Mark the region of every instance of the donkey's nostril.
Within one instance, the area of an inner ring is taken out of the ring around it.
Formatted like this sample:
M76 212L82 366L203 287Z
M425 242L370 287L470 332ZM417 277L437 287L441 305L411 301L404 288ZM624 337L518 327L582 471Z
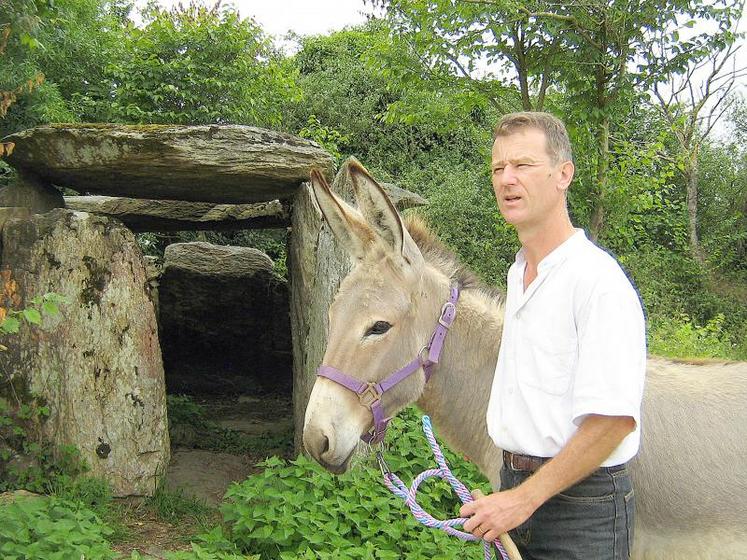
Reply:
M329 439L327 436L323 436L322 440L321 445L320 455L324 455L329 449Z

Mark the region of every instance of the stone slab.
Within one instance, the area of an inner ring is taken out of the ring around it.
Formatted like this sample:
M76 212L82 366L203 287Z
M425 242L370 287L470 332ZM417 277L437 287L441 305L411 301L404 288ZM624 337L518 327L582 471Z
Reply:
M15 150L5 160L18 170L31 170L44 181L84 193L151 199L161 199L240 204L292 198L302 181L308 180L311 167L318 167L331 177L334 167L334 159L316 143L292 135L259 128L239 125L206 125L198 126L87 124L55 124L41 126L8 136L2 140L15 142Z
M0 207L0 232L1 232L6 222L12 219L28 220L31 216L31 210L26 207Z
M288 283L273 272L273 262L267 255L254 248L214 245L203 242L169 244L165 251L163 273L160 278L159 297L161 343L168 391L172 393L205 394L236 394L288 390L291 384L290 326L288 316Z
M381 183L382 188L384 189L397 209L401 211L406 209L413 208L420 206L427 205L428 201L418 194L407 190L390 183Z
M70 209L118 218L133 232L157 232L207 230L229 230L283 228L290 226L290 214L288 206L277 200L251 204L217 204L206 202L193 202L166 200L154 200L101 196L65 196L65 206Z

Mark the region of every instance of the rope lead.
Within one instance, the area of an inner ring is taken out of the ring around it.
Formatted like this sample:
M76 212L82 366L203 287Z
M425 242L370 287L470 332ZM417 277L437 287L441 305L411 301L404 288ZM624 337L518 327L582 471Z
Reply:
M483 541L470 533L456 529L457 525L462 527L468 518L458 518L443 520L436 519L425 511L416 501L416 495L419 485L425 480L432 477L438 477L447 481L459 497L463 504L474 500L467 488L453 475L448 466L445 458L434 436L430 418L426 415L422 417L423 429L439 468L427 470L414 479L409 489L404 484L398 476L391 471L385 461L380 450L375 453L386 485L393 494L403 499L417 520L427 527L440 529L453 536L465 541ZM508 555L500 542L496 540L492 544L483 540L485 560L490 560L493 545L499 551L502 560L509 560Z

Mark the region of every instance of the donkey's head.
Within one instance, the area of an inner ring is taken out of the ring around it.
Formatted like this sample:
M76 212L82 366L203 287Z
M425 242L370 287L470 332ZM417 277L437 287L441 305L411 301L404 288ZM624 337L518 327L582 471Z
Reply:
M426 286L432 284L422 255L385 192L361 165L353 162L347 168L360 211L333 194L321 173L312 173L312 187L317 202L331 230L354 260L354 266L343 281L329 311L329 337L323 363L361 382L378 382L410 361L428 339L442 302L431 296ZM332 472L339 473L346 471L360 437L373 426L372 412L354 392L329 379L317 377L306 411L303 438L305 448L319 463ZM425 380L423 371L418 371L380 398L387 415L392 415L417 399L423 391ZM438 296L448 296L448 282L444 279L444 293Z

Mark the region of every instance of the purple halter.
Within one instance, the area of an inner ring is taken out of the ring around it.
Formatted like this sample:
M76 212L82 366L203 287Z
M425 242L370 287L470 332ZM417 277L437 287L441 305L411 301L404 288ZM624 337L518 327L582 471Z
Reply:
M361 403L372 411L374 422L373 432L369 432L361 436L362 441L371 444L383 441L387 425L392 417L386 417L381 402L382 395L422 367L427 384L431 374L432 366L438 363L445 337L456 316L456 306L459 296L459 287L452 287L449 300L442 306L441 313L434 331L427 345L423 347L415 358L409 363L379 382L367 382L361 381L331 366L321 365L317 371L317 376L329 379L343 386L357 394Z

